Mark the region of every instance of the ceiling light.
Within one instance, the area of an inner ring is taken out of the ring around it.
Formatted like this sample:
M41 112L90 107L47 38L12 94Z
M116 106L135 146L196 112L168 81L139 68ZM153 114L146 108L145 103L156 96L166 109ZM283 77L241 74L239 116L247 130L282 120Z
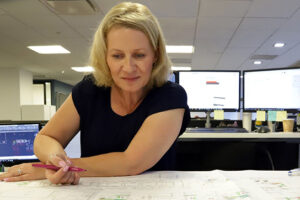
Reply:
M190 71L191 69L191 67L185 66L173 66L170 68L174 71L184 71L182 70L186 71Z
M194 46L190 46L192 45L188 46L186 45L187 46L181 45L178 46L174 45L167 45L166 48L167 53L193 53L194 51Z
M89 66L86 66L82 67L71 67L71 69L77 72L93 72L94 71L93 67Z
M263 61L258 60L254 61L254 63L255 65L259 65L263 63L261 62Z
M279 48L286 46L285 45L285 43L279 42L278 42L274 44L274 47Z
M40 54L70 54L70 51L69 51L60 45L50 45L46 46L28 46L28 48Z

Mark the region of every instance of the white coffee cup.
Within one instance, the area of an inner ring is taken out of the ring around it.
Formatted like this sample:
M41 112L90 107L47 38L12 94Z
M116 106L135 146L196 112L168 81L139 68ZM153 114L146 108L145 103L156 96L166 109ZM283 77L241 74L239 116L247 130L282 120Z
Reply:
M249 132L251 132L252 128L252 113L250 112L243 112L243 117L242 121L243 127L244 128Z

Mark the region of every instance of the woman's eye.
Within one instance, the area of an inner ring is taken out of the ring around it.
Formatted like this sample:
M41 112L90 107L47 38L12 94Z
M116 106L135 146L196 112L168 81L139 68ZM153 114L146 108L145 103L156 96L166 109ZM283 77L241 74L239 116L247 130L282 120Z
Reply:
M112 57L118 59L122 57L122 55L118 54L113 54Z
M138 58L142 58L146 55L144 54L135 54L135 57Z

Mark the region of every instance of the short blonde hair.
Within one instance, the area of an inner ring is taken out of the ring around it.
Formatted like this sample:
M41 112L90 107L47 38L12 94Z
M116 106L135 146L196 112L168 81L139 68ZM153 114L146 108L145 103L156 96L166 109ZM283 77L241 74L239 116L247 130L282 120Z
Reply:
M135 29L143 32L147 37L155 53L156 61L153 65L151 76L147 87L150 88L162 86L167 80L170 72L171 62L166 53L164 37L161 29L159 23L156 18L147 7L138 3L124 2L115 6L106 14L95 33L90 55L90 63L94 70L95 83L99 86L111 87L113 83L109 68L106 61L107 47L107 34L113 27L118 26Z

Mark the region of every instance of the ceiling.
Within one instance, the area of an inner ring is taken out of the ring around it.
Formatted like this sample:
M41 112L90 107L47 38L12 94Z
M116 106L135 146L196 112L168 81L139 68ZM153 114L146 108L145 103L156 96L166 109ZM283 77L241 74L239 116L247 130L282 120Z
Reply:
M296 66L300 66L300 0L150 0L136 1L147 5L157 17L162 27L168 45L195 45L195 52L191 54L168 54L175 66L190 66L194 69L235 70L240 70L264 68L278 68ZM44 0L0 0L0 68L22 68L32 72L35 79L56 79L73 85L82 78L83 74L71 70L70 66L87 66L89 50L94 32L106 12L114 5L122 1L102 0L90 0L96 10L88 14L61 14L60 8L54 9ZM52 45L59 44L69 50L72 54L49 55L37 54L26 47L30 45ZM273 44L278 41L287 44L282 48L274 48ZM258 66L253 64L254 58L262 58L262 64Z

